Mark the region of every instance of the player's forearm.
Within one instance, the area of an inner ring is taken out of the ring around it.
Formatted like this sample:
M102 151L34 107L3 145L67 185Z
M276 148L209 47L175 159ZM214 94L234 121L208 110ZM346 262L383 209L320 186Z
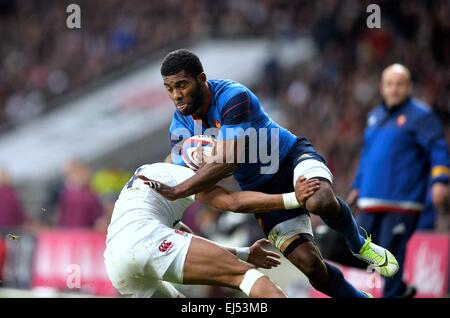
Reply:
M228 247L224 246L224 248L230 252L235 255L240 259L244 261L247 261L251 252L250 249L250 247Z
M272 195L259 192L244 191L242 192L233 192L230 194L232 198L231 202L233 205L230 210L234 212L245 213L257 213L280 210L284 210L285 208L283 197L281 194Z
M250 247L231 247L220 244L216 242L212 242L214 243L225 249L231 253L236 256L240 259L244 261L247 261L251 252L251 251Z
M200 192L205 190L216 184L220 180L230 175L236 168L236 164L220 163L208 163L203 166L194 176L181 183L175 187L175 193L178 198L186 197Z
M301 205L296 197L295 192L280 194L268 194L260 192L247 191L237 192L231 192L219 186L215 186L196 195L196 200L203 203L211 206L219 210L229 211L241 213L259 213L280 210L292 209L301 207Z

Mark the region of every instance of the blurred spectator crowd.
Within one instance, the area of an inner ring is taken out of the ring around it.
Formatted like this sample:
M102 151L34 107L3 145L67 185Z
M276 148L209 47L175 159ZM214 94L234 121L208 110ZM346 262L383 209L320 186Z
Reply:
M272 50L272 57L262 66L260 79L251 87L268 110L286 127L296 134L307 137L326 158L335 178L335 187L339 195L345 196L352 181L359 154L367 112L381 101L378 91L381 72L387 65L397 62L411 68L414 84L414 95L430 104L439 115L446 130L447 139L450 144L450 4L447 0L361 0L296 0L171 0L159 1L137 0L0 0L0 132L12 129L60 105L61 99L76 94L78 90L100 82L102 78L129 67L133 62L170 49L182 47L204 38L216 37L264 37L275 41L291 40L301 37L312 38L316 47L316 53L311 60L286 69L278 58L276 47ZM26 210L23 201L7 171L0 169L0 232L13 233L18 229L33 233L48 228L89 228L105 233L115 201L123 185L130 178L131 172L109 167L94 171L85 163L75 159L67 162L60 178L51 183L38 214ZM245 245L262 236L252 215L223 214L196 203L185 212L185 222L198 234L232 245ZM81 7L81 30L71 30L66 27L66 8L72 2ZM381 29L368 29L366 8L371 2L381 6ZM2 252L0 244L0 269L2 264Z
M361 10L356 1L321 1L311 5L301 16L316 44L318 52L311 60L288 69L283 69L275 54L266 64L259 78L265 79L253 86L256 93L263 101L263 105L269 109L281 111L285 126L297 135L307 137L320 152L324 154L334 174L335 187L340 195L346 195L354 175L360 152L367 113L376 105L380 103L379 85L382 69L393 63L402 63L411 70L414 83L413 95L429 104L439 116L445 128L447 139L450 145L450 18L450 2L443 1L372 1L381 5L381 29L370 29L366 27L366 18L368 14Z
M51 184L39 212L34 214L26 212L18 190L10 179L7 170L0 169L0 228L6 231L15 230L25 230L36 233L41 230L54 227L65 228L89 228L105 233L111 217L115 201L123 186L131 176L129 172L113 168L105 168L93 172L89 166L81 161L73 159L67 162L60 177Z
M315 39L321 54L317 56L317 63L308 69L299 69L298 74L291 74L296 80L290 91L290 99L307 92L297 93L303 81L313 84L325 80L331 87L320 87L321 98L331 100L335 109L345 104L352 114L353 103L347 104L349 87L356 97L355 101L361 109L372 97L379 68L393 58L401 59L407 65L414 66L413 70L423 95L441 106L447 103L449 44L449 3L444 0L386 1L326 0L322 1L256 0L243 1L235 0L184 0L153 1L139 0L122 1L81 0L75 1L61 0L0 0L0 31L2 43L0 49L0 128L12 128L57 105L58 97L95 82L102 76L163 48L178 47L204 37L262 36L272 38L293 38L301 36L311 36ZM369 30L365 24L367 16L366 8L369 3L378 3L381 8L382 30ZM66 6L72 2L81 7L81 30L66 28ZM276 78L271 88L279 88L290 79L283 75ZM329 93L332 88L338 91L339 100ZM309 108L317 108L309 102Z
M279 40L306 37L313 38L318 52L312 60L284 70L274 51L274 56L261 69L263 80L254 84L253 88L265 107L283 114L284 125L296 134L306 136L326 158L335 176L337 193L345 194L353 177L361 143L366 113L379 101L378 84L382 69L393 62L401 62L411 69L415 86L414 95L428 102L442 118L450 142L449 66L450 52L450 4L447 0L384 1L325 0L321 1L257 0L219 0L151 1L141 0L119 1L84 0L72 1L46 0L0 0L0 127L13 128L58 104L58 98L95 82L101 77L152 53L186 44L205 37L231 37L258 36ZM101 188L112 181L110 172L98 173L91 179L89 169L80 162L70 162L61 181L56 182L43 209L58 211L52 219L45 220L44 224L84 224L93 226L102 220L103 209L111 210L111 204L127 177L120 178L120 187L110 191ZM0 194L11 199L0 202L7 205L14 217L5 214L6 208L1 207L0 221L7 225L28 222L18 201L12 194L5 171L0 178ZM81 30L69 30L66 26L66 5L76 2L81 8ZM366 8L372 2L381 6L381 29L369 29L366 25L367 15ZM71 208L79 212L68 212Z

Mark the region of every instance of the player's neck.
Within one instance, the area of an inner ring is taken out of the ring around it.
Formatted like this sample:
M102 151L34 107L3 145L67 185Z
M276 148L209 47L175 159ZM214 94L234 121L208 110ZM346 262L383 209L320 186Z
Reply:
M194 119L201 119L208 111L210 106L212 94L209 88L209 86L207 81L203 87L201 87L201 91L203 99L203 103L199 109L193 116Z

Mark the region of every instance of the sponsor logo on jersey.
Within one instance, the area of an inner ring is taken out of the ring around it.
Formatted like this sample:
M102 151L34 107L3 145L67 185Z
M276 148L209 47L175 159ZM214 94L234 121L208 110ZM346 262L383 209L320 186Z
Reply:
M170 242L171 241L164 240L159 246L159 251L163 252L161 253L166 253L173 247L174 243Z
M220 129L222 125L221 124L216 118L213 122L215 127L219 129Z

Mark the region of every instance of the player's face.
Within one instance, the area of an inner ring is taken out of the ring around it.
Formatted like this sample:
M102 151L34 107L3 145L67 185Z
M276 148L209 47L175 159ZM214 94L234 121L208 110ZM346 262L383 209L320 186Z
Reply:
M171 99L174 103L177 109L184 115L192 115L196 113L200 108L202 103L202 96L200 87L198 79L193 77L189 74L184 71L177 73L178 74L163 77L165 87Z
M411 84L409 78L402 73L396 72L388 72L385 74L383 74L381 85L381 93L384 99L387 106L391 107L399 104L405 100L411 91Z

